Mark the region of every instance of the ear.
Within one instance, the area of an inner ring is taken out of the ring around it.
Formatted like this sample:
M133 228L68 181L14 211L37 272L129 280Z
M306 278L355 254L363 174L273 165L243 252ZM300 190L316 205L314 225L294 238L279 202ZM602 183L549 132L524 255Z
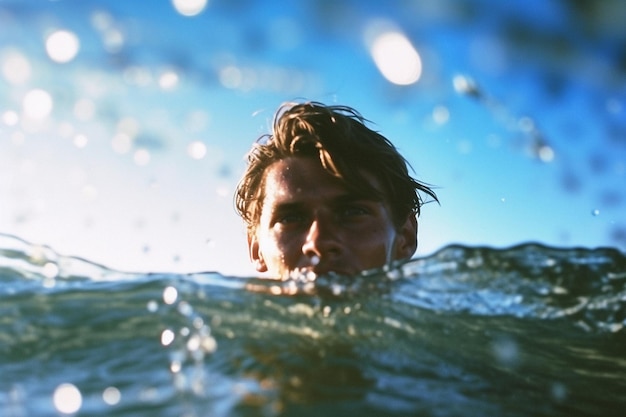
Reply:
M415 252L417 248L417 238L418 224L416 216L411 212L407 217L406 221L397 229L397 233L394 251L394 260L402 260L410 258Z
M258 240L255 235L248 234L248 244L249 256L254 266L257 271L262 273L268 271L267 266L260 251Z

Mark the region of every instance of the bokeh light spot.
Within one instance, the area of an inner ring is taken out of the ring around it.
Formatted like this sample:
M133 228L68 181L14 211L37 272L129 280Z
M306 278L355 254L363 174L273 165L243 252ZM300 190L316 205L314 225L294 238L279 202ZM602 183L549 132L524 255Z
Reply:
M48 36L46 40L46 50L50 58L55 62L64 63L68 62L74 59L80 48L79 38L72 32L64 30L59 30Z
M19 115L14 111L9 111L11 110L4 112L2 115L2 122L7 126L15 126L19 121Z
M206 156L207 150L206 145L200 141L194 141L188 145L187 150L188 153L191 158L194 159L198 160L202 159Z
M51 262L47 262L44 266L42 271L45 278L55 278L58 276L59 272L59 268L56 263Z
M131 150L132 146L132 138L128 135L124 133L118 133L111 139L111 145L113 149L116 153L122 154L126 154Z
M74 137L73 142L74 146L80 149L81 149L87 146L88 140L88 139L85 135L81 134L78 134Z
M154 300L150 300L147 304L147 306L146 307L149 312L154 313L158 310L158 303Z
M539 159L543 162L549 162L553 161L555 156L554 151L551 147L547 146L541 146L538 151L538 155Z
M479 95L479 91L477 86L473 79L463 75L456 75L453 79L453 86L455 90L459 94L465 94L473 96Z
M110 29L103 33L103 41L104 47L108 52L112 53L116 53L120 51L123 47L125 43L125 37L123 33L117 29L113 28L114 29Z
M96 30L101 31L107 30L113 23L113 19L111 15L105 11L99 10L92 13L90 19L91 24Z
M133 156L134 161L136 165L140 166L144 166L148 164L150 162L151 156L149 151L145 149L140 149L136 150Z
M81 121L88 121L92 120L95 114L96 107L94 101L90 99L83 98L77 101L74 106L74 114L77 119Z
M242 83L243 77L242 73L240 69L234 66L227 66L221 70L219 74L219 78L221 83L225 88L234 89L239 88Z
M170 305L176 302L178 296L178 292L176 288L171 286L169 286L164 289L163 294L163 299L166 304Z
M158 82L160 87L164 90L171 90L177 87L179 82L179 78L178 74L174 71L164 71L160 76Z
M161 344L164 346L168 346L174 341L175 337L175 335L173 331L169 329L167 329L162 332L161 337Z
M448 122L450 115L448 108L444 106L436 106L433 110L432 116L434 121L439 125L442 125Z
M202 12L205 8L208 2L207 0L172 0L172 4L178 13L184 16L193 16L197 15Z
M371 54L377 67L384 77L393 84L402 85L409 85L418 81L422 72L422 64L420 56L409 40L401 32L392 31L383 33L375 39L371 49Z
M116 405L120 402L121 398L121 394L119 390L115 387L109 387L104 390L102 395L103 401L107 404L111 406Z
M35 89L30 91L25 95L22 103L24 112L29 118L37 120L45 119L51 112L53 107L53 100L51 96L47 91L40 89Z
M30 63L26 57L18 51L12 50L7 52L6 52L2 58L2 74L7 81L12 84L21 84L29 80L32 72Z
M55 407L60 413L67 414L73 414L80 410L82 403L82 396L77 387L69 383L65 383L58 386L55 390L53 396L53 402Z

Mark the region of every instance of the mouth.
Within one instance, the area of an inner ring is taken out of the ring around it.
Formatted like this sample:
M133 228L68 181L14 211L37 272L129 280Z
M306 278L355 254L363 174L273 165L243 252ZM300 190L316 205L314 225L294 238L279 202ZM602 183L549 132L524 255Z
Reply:
M318 257L314 256L310 258L307 258L303 265L294 269L289 272L289 277L292 278L304 279L310 281L312 281L319 276L326 276L333 275L348 276L353 274L342 267L335 262L326 262Z
M297 275L306 277L314 279L319 276L333 276L331 275L348 276L352 274L340 268L329 265L318 264L314 266L308 266L293 270Z

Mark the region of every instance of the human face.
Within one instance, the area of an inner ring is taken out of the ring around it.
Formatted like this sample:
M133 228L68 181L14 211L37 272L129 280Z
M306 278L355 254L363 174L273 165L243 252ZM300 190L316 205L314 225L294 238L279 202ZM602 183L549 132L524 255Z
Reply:
M385 202L352 193L338 180L325 171L316 159L301 157L290 157L273 163L267 170L264 186L264 195L259 223L248 239L250 256L258 272L266 272L274 278L287 278L292 271L313 272L318 275L332 272L343 275L352 275L365 270L383 266L393 260L408 258L414 253L416 246L417 223L414 215L409 215L404 223L397 228L394 224L390 209ZM377 182L372 178L373 185L378 186Z

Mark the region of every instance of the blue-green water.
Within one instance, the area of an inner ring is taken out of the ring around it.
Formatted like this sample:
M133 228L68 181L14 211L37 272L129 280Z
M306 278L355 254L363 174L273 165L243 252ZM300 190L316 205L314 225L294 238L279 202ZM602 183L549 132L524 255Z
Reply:
M531 416L623 415L626 404L626 255L612 249L563 249L527 244L507 249L449 246L428 257L414 260L395 270L366 276L321 278L314 282L279 282L254 278L226 277L214 272L187 274L130 274L112 271L84 260L59 256L49 248L33 245L11 236L2 236L0 250L0 409L3 416L109 415L122 416L364 416L426 415L431 416Z

